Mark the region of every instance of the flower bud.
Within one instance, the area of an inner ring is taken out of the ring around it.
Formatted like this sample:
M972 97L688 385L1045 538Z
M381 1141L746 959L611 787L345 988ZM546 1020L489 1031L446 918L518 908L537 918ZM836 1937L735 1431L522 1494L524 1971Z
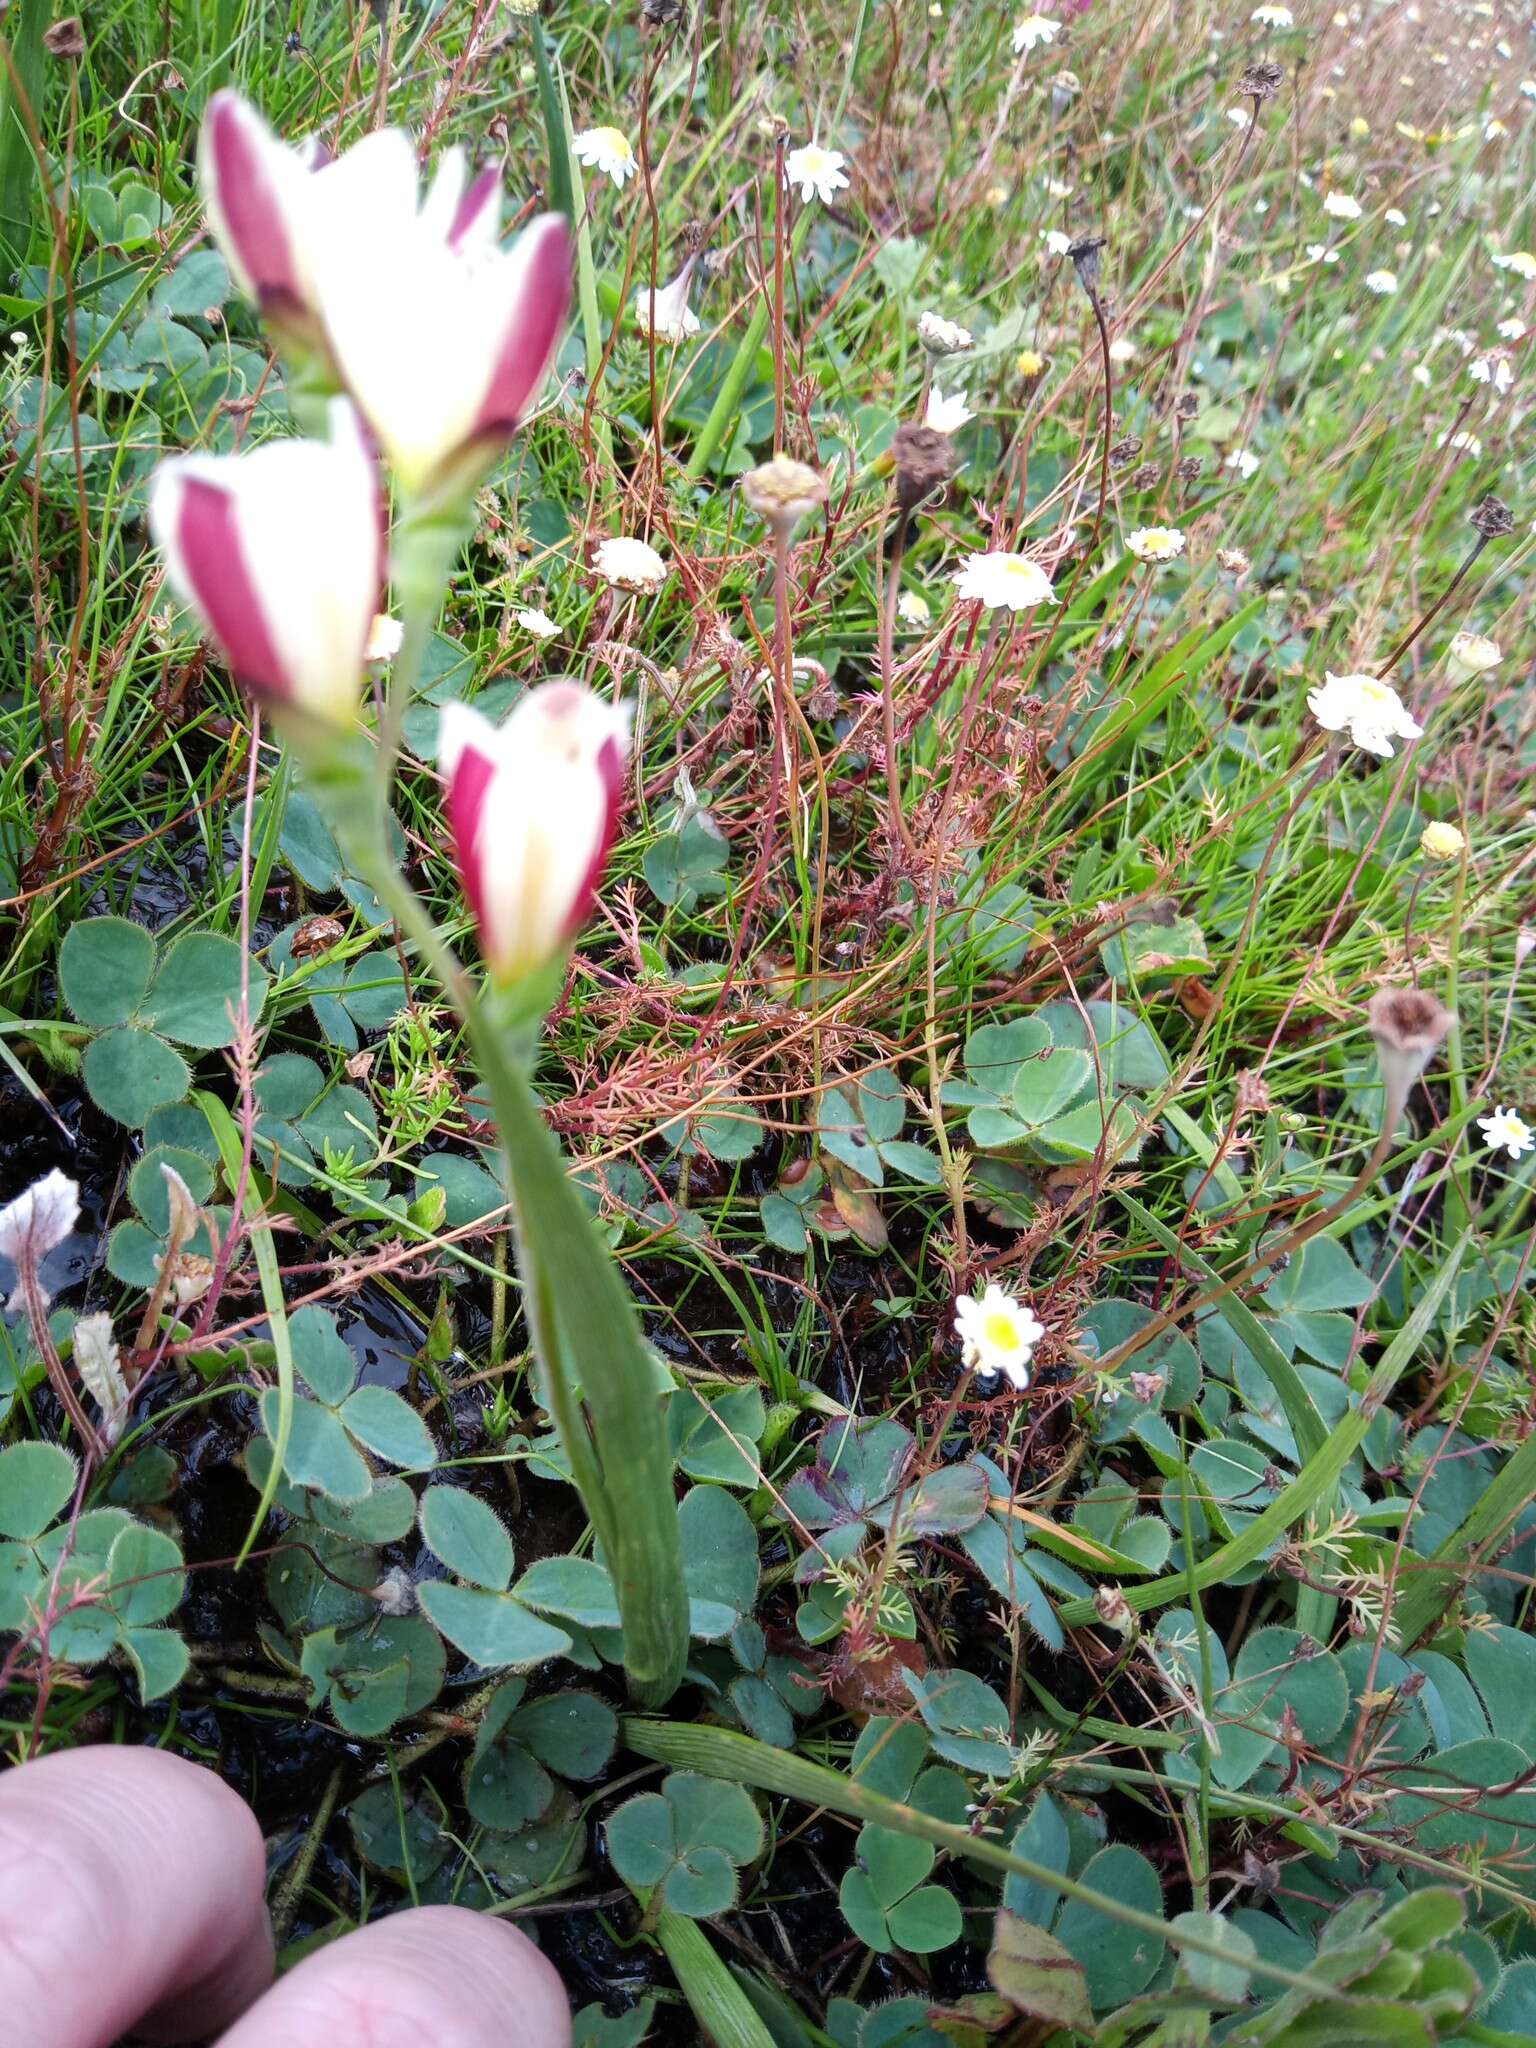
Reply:
M1420 837L1419 848L1424 858L1433 862L1447 862L1459 859L1467 844L1465 836L1457 826L1445 821L1433 821L1426 825Z
M751 508L772 527L788 529L827 501L828 491L825 480L814 468L780 453L741 477L742 492Z
M1453 637L1446 654L1446 665L1453 681L1461 683L1492 670L1502 658L1500 647L1489 637L1462 630Z
M330 404L331 442L283 439L237 457L180 456L164 462L154 476L149 522L175 589L202 619L241 684L257 697L304 711L326 726L349 726L356 718L366 655L384 576L382 507L377 469L354 410L342 399Z
M478 924L482 953L492 979L504 985L522 981L558 960L589 912L617 824L628 723L626 714L573 680L557 680L528 692L499 729L470 707L450 701L440 716L439 766L447 782L446 813L463 886Z

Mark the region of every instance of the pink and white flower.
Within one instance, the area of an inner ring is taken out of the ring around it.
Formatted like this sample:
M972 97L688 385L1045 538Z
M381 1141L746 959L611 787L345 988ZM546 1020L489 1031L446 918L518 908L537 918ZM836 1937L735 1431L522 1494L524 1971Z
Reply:
M200 148L200 170L212 229L234 272L282 337L322 351L368 422L407 495L431 499L467 492L490 465L538 396L560 340L572 287L567 223L556 213L537 217L508 250L500 248L501 183L494 169L471 179L461 150L446 151L424 192L414 144L400 129L378 130L328 164L280 142L252 108L229 92L211 101Z
M259 697L300 708L328 725L353 723L384 580L383 508L377 467L356 412L344 399L330 404L331 441L273 440L249 454L232 457L182 456L163 462L155 477L150 502L150 525L178 595L196 611L242 685Z
M616 830L628 736L627 714L574 681L559 679L530 690L499 729L470 707L454 701L443 707L438 762L447 784L446 813L462 882L479 928L482 953L493 980L512 984L557 961L587 916Z

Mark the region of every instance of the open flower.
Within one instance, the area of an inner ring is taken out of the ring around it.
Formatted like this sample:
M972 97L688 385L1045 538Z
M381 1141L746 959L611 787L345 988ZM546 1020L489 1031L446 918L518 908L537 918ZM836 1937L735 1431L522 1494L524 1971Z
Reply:
M560 628L541 607L519 609L515 614L515 623L539 641L558 637Z
M663 557L647 543L634 537L619 536L604 539L594 550L593 569L605 580L620 588L652 595L660 590L670 573Z
M1049 577L1040 564L1017 552L992 551L971 555L955 580L959 598L979 601L991 609L1004 608L1015 611L1057 602Z
M1363 210L1360 202L1351 195L1331 189L1324 197L1323 210L1329 217L1347 221L1354 221L1361 218Z
M1005 1375L1016 1388L1023 1390L1029 1383L1029 1364L1035 1348L1044 1336L1046 1330L1028 1307L995 1283L989 1283L980 1296L960 1295L956 1302L954 1327L961 1340L963 1365L985 1376Z
M827 150L812 142L795 149L785 159L784 171L786 184L799 187L802 203L807 203L814 197L829 205L839 190L848 187L849 181L843 169L846 159L841 152Z
M1071 248L1072 237L1062 230L1041 230L1041 237L1045 243L1048 254L1055 256L1065 256Z
M925 414L925 424L933 430L946 435L955 433L974 417L962 393L945 395L936 385L929 390Z
M1490 1114L1476 1119L1485 1143L1491 1149L1505 1151L1511 1159L1518 1159L1525 1153L1536 1149L1536 1130L1517 1112L1500 1105Z
M1234 448L1228 452L1224 460L1224 466L1236 470L1242 480L1247 481L1255 474L1260 464L1260 458L1245 448Z
M1185 534L1180 529L1162 526L1153 526L1129 531L1125 537L1126 549L1137 559L1145 562L1162 563L1171 561L1183 554L1186 544Z
M638 163L628 137L618 128L603 126L582 131L573 136L572 147L579 162L584 166L610 177L616 188L621 188L627 180L637 173Z
M1308 706L1321 727L1330 732L1347 732L1353 744L1384 759L1394 755L1393 739L1416 739L1424 730L1409 714L1393 687L1365 673L1337 675L1327 671L1323 688L1308 693Z
M1275 29L1290 29L1294 24L1294 16L1290 7L1278 4L1262 4L1251 11L1250 20L1258 25Z
M1526 282L1536 281L1536 255L1528 251L1515 251L1504 254L1494 254L1492 259L1496 267L1509 270Z
M1380 297L1394 295L1398 289L1398 280L1395 273L1386 269L1379 269L1368 272L1364 279L1365 289Z
M331 401L329 443L293 439L270 442L249 454L232 457L182 456L161 463L150 494L150 525L175 590L200 616L240 683L258 697L299 709L324 724L340 726L354 722L384 577L383 526L378 471L354 410L344 399Z
M1038 13L1032 13L1017 21L1012 32L1012 47L1015 55L1026 54L1038 46L1051 44L1059 33L1062 25L1059 21Z
M634 302L634 315L641 332L677 345L699 331L700 323L688 304L694 260L690 259L671 282L660 290L640 288Z
M470 181L463 152L448 150L424 192L414 144L400 129L378 130L324 166L279 142L251 107L223 92L211 102L201 141L200 169L211 227L236 276L248 284L279 335L319 349L359 408L408 496L434 498L466 492L491 465L538 394L558 346L570 294L570 240L565 220L555 213L537 217L506 251L498 247L502 185L493 171Z
M500 984L521 980L558 960L589 912L616 827L627 741L626 714L572 680L543 684L526 694L500 728L457 700L443 706L439 737L439 766L447 782L446 815L465 892L474 913L488 970Z
M926 627L931 622L931 608L919 592L907 590L901 593L897 600L896 609L897 616L907 625L919 629Z

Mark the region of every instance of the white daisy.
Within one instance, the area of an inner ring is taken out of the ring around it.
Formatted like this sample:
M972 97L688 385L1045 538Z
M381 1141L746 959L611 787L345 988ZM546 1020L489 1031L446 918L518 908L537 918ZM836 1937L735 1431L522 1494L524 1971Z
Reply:
M1014 1387L1023 1390L1029 1383L1029 1365L1034 1350L1045 1334L1045 1329L1028 1307L995 1283L989 1283L979 1297L960 1295L955 1304L954 1328L961 1341L963 1364L984 1377L1006 1376Z
M572 147L579 162L601 174L607 174L618 189L637 172L638 164L629 140L621 130L611 127L598 127L582 131L573 138Z
M1398 279L1394 272L1384 269L1368 272L1364 279L1365 288L1376 295L1387 296L1395 294L1398 289Z
M1363 210L1359 201L1350 195L1336 190L1330 190L1323 199L1323 211L1331 217L1352 222L1361 218Z
M1015 24L1012 36L1012 47L1015 55L1025 55L1039 45L1050 45L1062 29L1059 21L1038 13L1031 13Z
M515 612L515 623L538 639L550 639L558 636L560 628L541 608L524 608Z
M971 555L955 580L959 596L963 599L977 600L991 609L1004 608L1015 611L1057 601L1048 576L1040 564L1017 552L992 551Z
M1390 207L1385 210L1383 217L1386 223L1395 227L1401 228L1407 226L1407 216L1402 210L1395 207Z
M1518 317L1511 317L1499 322L1497 331L1501 339L1507 342L1514 343L1524 339L1529 330L1526 322Z
M1071 246L1071 236L1061 230L1041 230L1041 237L1045 242L1048 253L1053 256L1065 256Z
M906 624L919 629L927 626L931 620L931 608L925 599L917 592L908 590L902 592L897 601L896 609L898 617Z
M1496 267L1511 271L1526 282L1536 281L1536 254L1522 250L1491 256Z
M814 197L829 205L839 190L848 187L849 181L842 168L846 160L841 152L827 150L812 142L791 151L785 161L785 180L791 186L799 185L802 203L807 203Z
M604 539L593 552L593 569L605 580L619 588L648 593L659 591L670 572L662 556L647 543L637 538L621 536Z
M1385 759L1394 755L1393 739L1416 739L1423 729L1411 716L1393 687L1365 673L1337 675L1327 671L1323 688L1308 693L1307 703L1312 714L1327 732L1347 732L1354 745Z
M957 393L946 396L935 384L928 393L925 417L926 427L945 435L952 435L974 417L962 394Z
M1257 472L1261 459L1246 449L1240 448L1231 450L1225 458L1225 466L1236 470L1244 481L1248 480Z
M1496 393L1501 396L1508 392L1513 382L1513 369L1507 360L1500 356L1480 356L1469 365L1468 374L1473 381L1491 385Z
M1483 1135L1485 1144L1491 1149L1505 1151L1511 1159L1518 1159L1526 1152L1536 1149L1536 1134L1529 1123L1515 1111L1500 1105L1490 1114L1477 1119L1478 1126Z
M1162 563L1171 561L1184 553L1187 539L1181 529L1163 526L1152 526L1133 530L1125 535L1125 546L1129 553L1143 562Z
M1257 25L1281 30L1291 28L1294 24L1294 15L1289 7L1277 4L1262 4L1251 11L1250 20Z

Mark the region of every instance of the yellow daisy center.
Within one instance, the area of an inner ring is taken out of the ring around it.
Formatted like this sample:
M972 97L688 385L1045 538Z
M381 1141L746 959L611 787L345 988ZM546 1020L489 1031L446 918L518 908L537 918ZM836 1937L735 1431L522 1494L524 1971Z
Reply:
M988 1346L993 1349L1012 1350L1020 1348L1020 1337L1016 1322L1004 1312L992 1311L985 1319L983 1326L983 1335Z

